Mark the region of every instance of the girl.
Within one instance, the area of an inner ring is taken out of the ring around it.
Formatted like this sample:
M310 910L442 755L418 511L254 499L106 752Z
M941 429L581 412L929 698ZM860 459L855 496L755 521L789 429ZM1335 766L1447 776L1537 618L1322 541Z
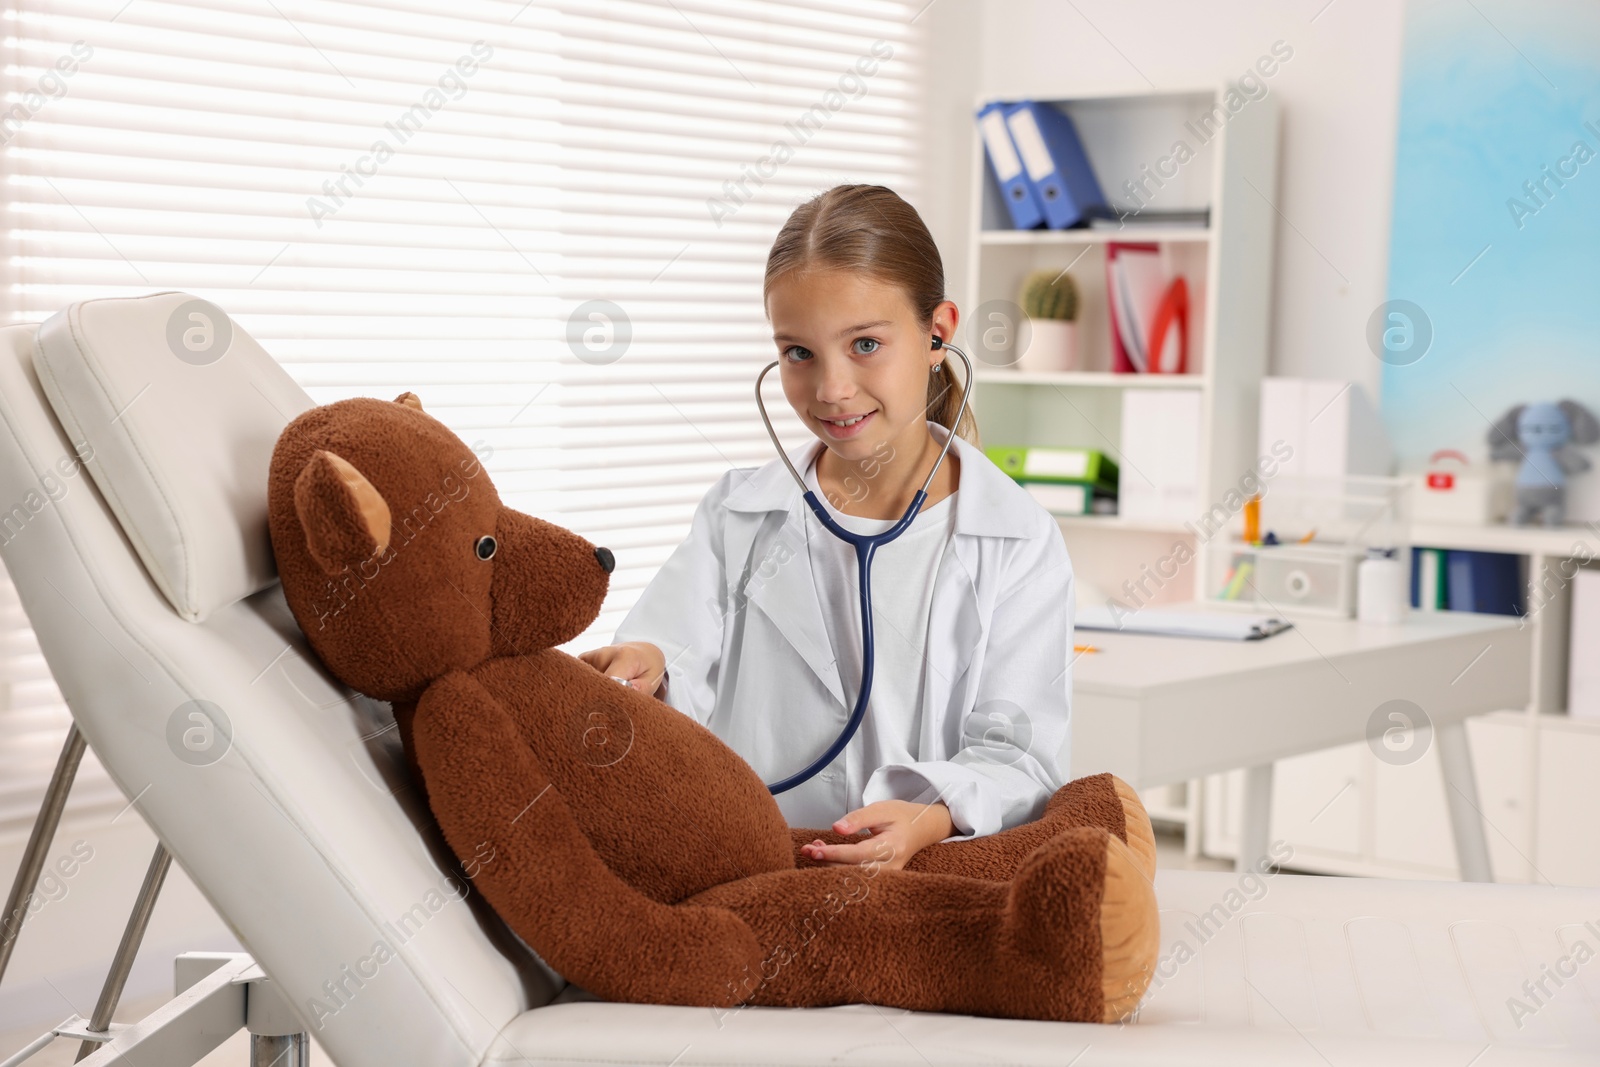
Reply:
M958 427L960 365L931 344L954 336L959 310L945 296L940 254L917 212L887 187L850 184L833 188L796 208L778 235L765 266L764 306L772 325L784 395L817 440L788 453L835 520L851 531L881 532L901 517L951 432L957 435L913 525L874 555L872 573L876 666L866 718L842 754L823 772L775 798L791 826L831 825L840 835L868 834L872 841L806 845L806 856L824 863L886 862L897 869L928 843L990 834L1036 818L1063 778L1070 703L1069 647L1075 596L1072 566L1060 530L1050 514L983 454L970 410ZM583 653L582 659L697 718L772 783L806 766L836 738L855 702L863 662L855 550L816 522L779 458L762 466L728 470L700 501L687 540L669 557L616 632L613 645Z

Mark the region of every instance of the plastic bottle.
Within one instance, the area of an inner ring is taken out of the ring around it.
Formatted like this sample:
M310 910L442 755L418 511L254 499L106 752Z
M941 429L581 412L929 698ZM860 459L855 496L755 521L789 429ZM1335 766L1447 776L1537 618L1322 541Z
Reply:
M1398 624L1404 620L1408 599L1404 571L1396 549L1373 546L1367 549L1367 556L1359 563L1357 577L1357 615L1360 622L1388 625Z

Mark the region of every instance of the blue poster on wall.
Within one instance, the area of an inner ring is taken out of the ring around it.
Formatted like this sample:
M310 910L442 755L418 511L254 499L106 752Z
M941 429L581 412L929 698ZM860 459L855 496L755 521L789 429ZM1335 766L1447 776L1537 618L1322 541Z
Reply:
M1382 399L1384 418L1402 469L1419 469L1437 449L1459 449L1477 462L1488 461L1490 428L1516 405L1569 399L1600 413L1600 5L1590 0L1553 0L1533 5L1497 0L1409 0L1406 18L1387 301L1368 324L1369 341L1384 360ZM1600 520L1600 469L1572 476L1567 502L1567 522ZM1578 450L1594 461L1595 447Z

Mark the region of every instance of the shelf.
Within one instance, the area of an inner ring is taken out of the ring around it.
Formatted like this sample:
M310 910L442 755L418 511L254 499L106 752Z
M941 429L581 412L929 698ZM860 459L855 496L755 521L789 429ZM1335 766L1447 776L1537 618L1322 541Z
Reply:
M1478 716L1483 720L1509 727L1527 728L1532 722L1540 730L1551 730L1589 737L1600 737L1600 719L1572 716L1565 709L1534 714L1522 709L1505 709Z
M1540 714L1537 719L1539 729L1561 731L1582 736L1600 737L1600 720L1572 716L1564 712ZM1525 721L1526 716L1522 713L1513 713Z
M1188 534L1193 532L1182 520L1170 519L1136 519L1115 515L1101 515L1097 514L1077 515L1057 514L1053 516L1061 528L1074 530L1101 529L1110 531Z
M1535 553L1557 557L1572 556L1575 543L1589 543L1591 552L1600 553L1600 524L1581 525L1569 524L1554 528L1536 527L1518 527L1502 524L1491 525L1413 524L1410 541L1414 546L1522 554Z
M987 368L975 368L976 381L980 384L1025 385L1048 385L1082 387L1135 388L1200 388L1204 383L1204 374L1144 374L1083 371L1028 372L999 367Z
M1101 244L1113 241L1128 242L1189 242L1202 243L1210 240L1213 232L1209 227L1170 225L1163 226L1138 224L1114 229L1034 230L997 229L980 231L980 243L985 246L1032 246Z

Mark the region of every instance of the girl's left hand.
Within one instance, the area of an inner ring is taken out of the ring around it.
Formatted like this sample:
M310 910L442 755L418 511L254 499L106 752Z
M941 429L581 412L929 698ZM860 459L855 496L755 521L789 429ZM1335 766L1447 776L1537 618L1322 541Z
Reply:
M954 830L948 807L942 802L926 805L896 800L886 800L867 805L848 814L833 824L833 829L840 834L852 834L865 829L872 835L859 843L843 844L827 844L819 840L802 847L804 854L813 860L831 864L862 864L877 862L892 869L901 869L917 851L950 836Z

